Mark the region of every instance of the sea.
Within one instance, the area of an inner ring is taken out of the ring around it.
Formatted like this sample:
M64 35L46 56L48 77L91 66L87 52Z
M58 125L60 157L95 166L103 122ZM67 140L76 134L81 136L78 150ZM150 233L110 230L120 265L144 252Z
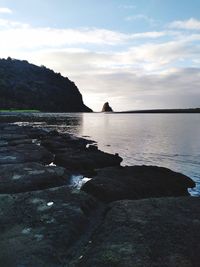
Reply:
M16 122L19 124L31 124L37 127L44 127L57 130L61 132L65 132L97 142L99 149L111 153L118 153L123 159L122 165L153 165L166 167L186 175L193 179L196 183L196 187L190 190L191 195L196 196L200 195L200 114L131 114L109 113L36 113L24 116L23 122ZM31 123L31 117L34 118Z

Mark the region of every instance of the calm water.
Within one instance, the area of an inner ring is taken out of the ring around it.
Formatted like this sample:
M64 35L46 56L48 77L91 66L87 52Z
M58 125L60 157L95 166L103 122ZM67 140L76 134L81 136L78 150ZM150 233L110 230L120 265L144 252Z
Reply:
M88 114L75 114L37 114L37 120L42 125L57 129L63 132L67 131L79 136L83 136L97 141L100 149L112 153L117 153L124 158L123 165L131 165L135 164L140 165L157 165L167 167L173 170L184 173L192 178L197 182L197 186L191 193L194 195L200 195L200 114L104 114L100 113ZM49 122L44 123L44 120Z

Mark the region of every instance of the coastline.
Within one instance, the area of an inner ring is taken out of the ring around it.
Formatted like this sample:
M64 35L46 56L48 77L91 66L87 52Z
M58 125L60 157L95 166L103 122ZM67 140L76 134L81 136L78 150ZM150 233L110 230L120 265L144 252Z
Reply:
M120 167L122 159L118 156L99 151L92 141L70 135L28 126L20 126L0 122L1 136L0 140L1 190L1 218L2 232L0 266L13 266L17 263L27 266L73 266L132 266L133 261L138 261L138 266L156 266L162 258L173 258L170 266L181 263L181 267L188 262L199 262L198 247L200 225L194 222L199 219L199 198L195 198L188 195L187 188L195 186L194 182L188 177L165 168L153 166L138 166ZM72 175L81 175L92 179L86 182L79 191L69 183ZM154 238L160 243L160 248L154 256L146 257L143 252L148 251L154 252ZM185 255L185 250L189 250L189 235L193 238L193 248L196 247L192 254ZM168 245L164 246L162 244L165 240L162 234L164 230L168 238ZM185 234L185 228L194 223L196 228L194 233L192 226L188 229L189 234ZM185 247L182 246L181 239L185 236ZM178 232L174 231L178 222L180 228ZM179 258L175 254L179 252ZM12 250L12 255L8 252Z
M192 113L192 114L196 113L200 113L200 108L189 108L185 109L158 109L142 110L126 111L115 112L113 113L122 114L127 114L131 113L130 114L134 113L138 114L142 113L140 114L171 114L184 113L188 114Z

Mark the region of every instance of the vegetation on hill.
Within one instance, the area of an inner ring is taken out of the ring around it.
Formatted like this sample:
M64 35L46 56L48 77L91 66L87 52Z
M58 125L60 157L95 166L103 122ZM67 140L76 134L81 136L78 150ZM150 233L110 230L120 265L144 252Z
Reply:
M7 59L0 59L0 109L3 110L11 109L24 110L36 110L54 112L88 112L93 111L84 105L81 94L75 84L67 78L63 77L60 73L57 73L43 66L39 67L24 61L9 58Z

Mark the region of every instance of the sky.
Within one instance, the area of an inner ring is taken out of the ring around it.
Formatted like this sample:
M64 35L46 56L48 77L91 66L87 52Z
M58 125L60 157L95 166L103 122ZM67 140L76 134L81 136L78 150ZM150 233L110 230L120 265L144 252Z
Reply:
M22 0L0 0L0 59L9 57L26 60L33 64L46 66L75 82L83 96L85 104L96 111L101 110L103 103L108 101L114 110L118 111L123 110L200 107L200 0L194 0L100 0L36 0L32 1Z

